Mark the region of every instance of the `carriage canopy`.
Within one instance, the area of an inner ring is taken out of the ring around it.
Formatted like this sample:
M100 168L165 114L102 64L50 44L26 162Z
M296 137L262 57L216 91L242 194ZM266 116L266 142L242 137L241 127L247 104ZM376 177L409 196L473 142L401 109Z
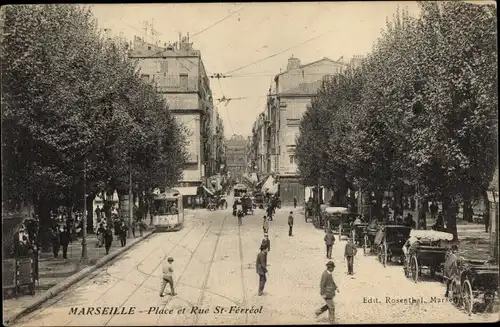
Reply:
M433 242L442 240L451 241L453 240L453 235L450 233L443 232L432 230L411 230L410 234L410 238L411 237L418 239L427 239Z
M330 214L339 214L346 213L348 212L348 208L342 207L328 207L326 208L325 208L324 212Z

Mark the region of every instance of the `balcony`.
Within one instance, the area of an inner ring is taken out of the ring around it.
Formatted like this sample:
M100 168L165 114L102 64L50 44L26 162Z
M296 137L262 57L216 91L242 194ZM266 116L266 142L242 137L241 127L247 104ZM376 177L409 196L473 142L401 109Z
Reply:
M155 81L157 84L157 91L160 92L198 92L199 80L198 76L178 75L168 75L164 76L160 75L155 76Z

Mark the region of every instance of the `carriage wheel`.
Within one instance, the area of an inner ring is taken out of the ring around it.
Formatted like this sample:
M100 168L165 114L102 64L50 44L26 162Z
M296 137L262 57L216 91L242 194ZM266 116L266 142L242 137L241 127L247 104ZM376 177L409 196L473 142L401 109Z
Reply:
M464 306L465 311L470 315L472 314L473 308L473 297L472 288L470 282L466 279L462 287L462 302Z
M418 281L418 277L419 269L417 260L416 256L413 256L411 259L411 273L412 278L416 284Z
M460 294L459 289L455 280L453 280L450 286L450 291L451 295L450 296L451 300L454 305L459 306L460 304Z
M369 243L368 237L365 233L364 237L363 252L365 256L367 255L367 251Z

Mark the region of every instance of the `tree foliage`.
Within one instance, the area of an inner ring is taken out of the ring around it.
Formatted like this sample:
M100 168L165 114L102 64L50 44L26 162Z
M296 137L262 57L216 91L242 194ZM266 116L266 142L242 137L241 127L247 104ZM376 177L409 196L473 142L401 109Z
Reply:
M81 6L58 4L54 5L18 5L5 7L5 25L2 43L2 159L4 196L13 201L61 200L70 201L83 196L83 170L87 177L87 193L94 194L109 189L127 190L130 167L138 190L146 191L154 187L172 185L180 178L186 156L184 131L169 113L165 100L141 80L135 65L128 57L127 43L122 40L103 38L89 9Z
M301 121L300 132L297 142L297 155L300 171L306 184L313 185L320 180L322 184L343 189L343 185L355 185L371 191L393 190L418 185L426 195L440 198L447 204L445 209L449 215L448 205L468 200L484 192L490 182L497 163L497 87L496 16L494 7L460 2L422 2L420 17L411 17L405 9L396 13L361 66L326 80Z

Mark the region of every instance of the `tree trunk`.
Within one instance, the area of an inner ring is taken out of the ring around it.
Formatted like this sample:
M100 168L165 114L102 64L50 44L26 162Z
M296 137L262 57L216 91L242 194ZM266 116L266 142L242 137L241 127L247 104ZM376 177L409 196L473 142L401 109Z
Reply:
M445 197L444 199L443 197L443 209L444 219L446 223L446 228L447 232L453 234L453 241L458 241L457 228L456 224L457 214L456 215L457 209L457 204L452 201L449 197Z
M472 204L470 200L466 200L463 204L463 219L469 222L473 222L473 213L474 215Z
M95 194L89 194L87 197L86 202L87 200L87 223L86 225L87 229L87 233L93 233L94 230L93 217L94 212L93 203L96 196Z
M42 252L46 252L51 250L50 230L52 226L52 223L50 215L50 211L52 206L52 202L47 199L41 196L36 202L36 211L38 212L39 224L39 237L40 245Z
M375 202L376 200L375 206L374 213L372 213L375 217L380 218L378 217L383 217L383 204L384 192L382 191L376 191L375 194Z

